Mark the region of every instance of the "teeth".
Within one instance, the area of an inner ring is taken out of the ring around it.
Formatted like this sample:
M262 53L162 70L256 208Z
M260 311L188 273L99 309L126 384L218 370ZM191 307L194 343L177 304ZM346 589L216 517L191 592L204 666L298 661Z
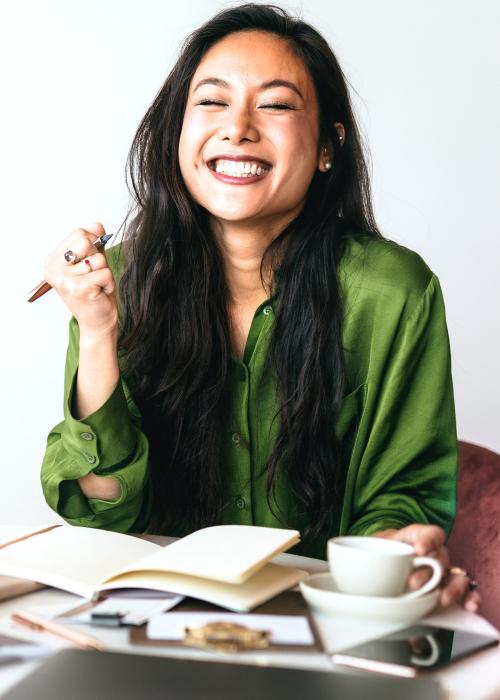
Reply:
M240 177L249 177L261 174L270 169L255 162L248 162L224 160L217 160L215 164L215 171L219 173L223 173L228 175Z

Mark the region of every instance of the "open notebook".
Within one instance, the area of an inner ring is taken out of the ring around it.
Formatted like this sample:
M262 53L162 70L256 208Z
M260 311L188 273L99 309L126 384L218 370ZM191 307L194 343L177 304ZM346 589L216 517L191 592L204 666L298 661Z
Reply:
M199 530L165 547L131 536L103 530L64 525L37 532L20 540L0 545L0 574L34 581L65 590L89 598L97 593L117 588L138 588L173 592L204 600L231 610L248 611L295 585L307 575L305 571L269 563L274 556L299 542L299 533L293 530L237 525L220 525Z

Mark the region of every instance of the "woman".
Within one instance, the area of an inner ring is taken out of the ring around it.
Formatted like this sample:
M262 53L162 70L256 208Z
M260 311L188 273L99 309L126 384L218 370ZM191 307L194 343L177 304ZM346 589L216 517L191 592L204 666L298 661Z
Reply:
M239 523L300 528L303 553L324 557L326 539L338 533L392 537L413 543L418 553L433 553L448 566L444 540L454 518L456 442L448 341L441 293L437 279L416 254L383 239L374 222L365 162L343 75L327 43L314 29L273 6L245 5L222 12L193 33L137 131L130 155L130 168L137 209L122 244L102 255L93 244L105 231L100 224L73 232L46 260L45 275L73 313L66 369L64 421L50 432L41 480L48 503L71 523L124 531L147 529L177 536L214 523ZM451 575L442 592L442 603L460 600L475 610L479 599L464 575ZM428 575L425 570L414 573L410 585L418 588ZM77 264L68 264L63 253L72 250Z

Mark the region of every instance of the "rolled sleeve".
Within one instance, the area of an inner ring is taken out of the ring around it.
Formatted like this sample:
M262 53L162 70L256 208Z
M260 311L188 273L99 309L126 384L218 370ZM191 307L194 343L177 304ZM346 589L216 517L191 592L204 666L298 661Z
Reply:
M122 382L120 380L109 398L103 406L83 420L78 420L73 417L71 411L77 376L75 371L65 402L65 417L61 436L64 447L73 459L73 466L66 478L77 478L91 470L98 474L103 474L128 460L135 450L137 439L137 432L132 423Z
M72 525L97 527L123 532L145 529L150 513L149 450L148 440L141 430L141 415L131 396L125 380L121 377L107 401L96 411L82 420L77 420L71 413L78 369L79 334L76 322L73 318L70 324L70 339L66 360L64 399L64 420L53 428L49 435L41 470L42 487L48 505ZM120 496L111 501L85 497L77 481L91 472L99 476L111 476L117 480L120 486Z

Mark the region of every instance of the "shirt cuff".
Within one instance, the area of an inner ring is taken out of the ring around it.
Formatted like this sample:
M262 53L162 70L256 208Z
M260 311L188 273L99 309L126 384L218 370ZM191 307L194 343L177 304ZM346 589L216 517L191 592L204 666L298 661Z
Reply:
M97 474L103 474L121 466L135 450L137 442L137 433L131 417L121 379L117 384L110 397L99 409L82 420L75 419L71 412L77 377L76 370L64 405L64 426L62 432L62 440L65 450L72 456L73 465L68 465L68 473L62 474L62 479L76 479L93 470Z

